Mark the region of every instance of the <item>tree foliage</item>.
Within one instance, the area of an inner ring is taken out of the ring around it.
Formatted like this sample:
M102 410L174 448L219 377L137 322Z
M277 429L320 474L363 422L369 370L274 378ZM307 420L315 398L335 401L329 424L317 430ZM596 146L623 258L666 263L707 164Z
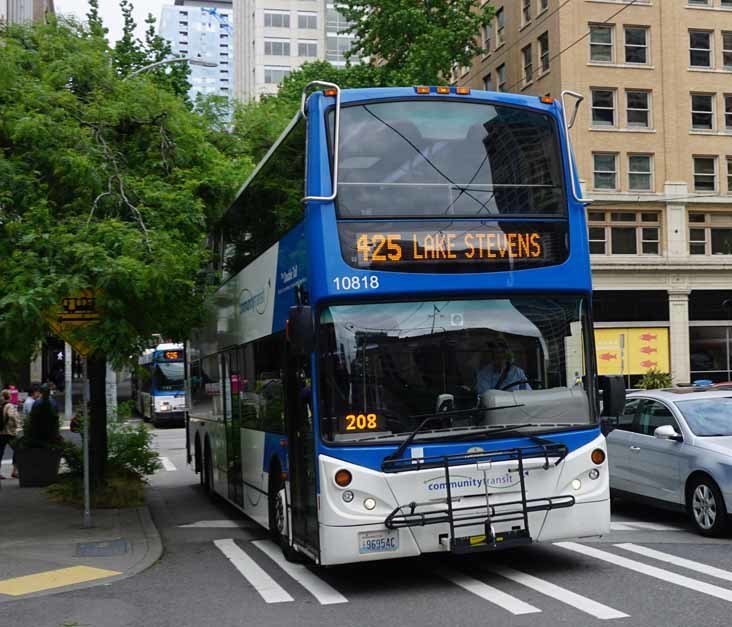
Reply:
M204 239L208 224L220 215L253 162L241 153L227 154L228 142L198 114L190 111L171 85L145 73L128 81L120 77L121 70L150 62L149 50L130 39L111 51L104 40L101 20L84 25L52 19L49 24L5 27L0 33L0 272L4 289L0 298L0 340L5 358L11 353L28 354L48 330L44 314L62 298L84 288L98 289L98 305L103 314L99 323L82 332L85 344L119 362L130 358L153 332L182 339L199 317L205 290L201 275L207 255Z
M346 32L355 35L351 53L382 63L387 71L398 72L422 84L437 84L449 77L453 66L469 66L473 58L482 52L478 37L482 27L489 24L494 14L494 9L480 0L337 0L337 8L352 25Z

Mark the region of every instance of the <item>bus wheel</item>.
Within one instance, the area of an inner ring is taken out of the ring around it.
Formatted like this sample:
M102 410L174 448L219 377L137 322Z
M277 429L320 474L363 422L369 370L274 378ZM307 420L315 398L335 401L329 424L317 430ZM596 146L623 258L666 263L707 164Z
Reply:
M202 468L202 485L206 494L212 494L213 488L213 478L212 467L211 450L208 441L205 442L204 452Z
M195 441L194 456L194 470L199 476L199 481L201 486L203 487L204 481L203 468L202 451L200 443L200 439L197 435Z
M278 466L273 465L270 470L270 478L268 494L269 508L269 531L273 541L279 545L285 558L290 562L301 563L305 561L302 555L297 552L290 546L288 537L285 533L287 525L287 515L281 498L279 498L279 494L283 486L280 478L281 474Z

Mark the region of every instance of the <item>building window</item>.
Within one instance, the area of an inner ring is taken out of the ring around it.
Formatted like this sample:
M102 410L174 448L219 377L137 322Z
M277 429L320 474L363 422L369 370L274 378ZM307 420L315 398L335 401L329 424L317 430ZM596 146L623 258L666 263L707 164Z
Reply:
M628 155L628 175L629 189L633 191L652 191L652 155L637 155Z
M489 24L482 27L482 43L485 55L491 52L492 36L492 24Z
M710 2L710 0L687 0L687 4L691 6L709 6Z
M503 45L504 41L505 17L504 9L500 8L495 13L497 33L496 40L496 47Z
M300 41L298 44L298 56L303 57L318 57L317 48L317 42L304 41Z
M272 56L290 56L290 42L282 40L264 40L264 54Z
M522 49L521 53L523 62L523 80L525 86L531 83L533 79L532 45L528 45Z
M626 26L624 30L625 32L625 62L632 64L648 64L648 49L647 38L648 30L646 27Z
M498 84L498 91L503 92L507 91L506 68L505 64L502 64L496 68Z
M732 131L732 95L724 95L725 111L725 129L728 131Z
M264 27L283 28L290 28L290 14L282 12L264 12Z
M693 160L694 191L703 192L714 192L716 189L716 157L694 157Z
M291 72L290 68L282 67L264 67L264 82L268 84L278 84Z
M650 128L650 97L649 92L641 91L626 91L626 105L627 123L629 127L638 128Z
M615 126L615 91L606 89L592 89L592 125L610 127Z
M615 255L660 255L660 214L656 212L630 212L588 211L588 220L590 247L590 254Z
M494 87L493 86L492 76L490 72L483 77L483 81L484 89L488 91L493 91Z
M727 156L726 160L727 176L727 193L732 195L732 157Z
M617 155L614 153L593 153L593 185L596 190L615 190L617 187Z
M732 0L721 0L721 7L726 8L732 8Z
M317 14L302 13L298 13L298 29L318 29L317 22L318 17Z
M690 66L695 67L712 67L712 49L711 47L712 33L704 31L693 31L689 30L690 54Z
M550 65L549 40L548 33L547 31L538 37L539 50L541 73L545 73L549 71Z
M689 252L693 255L732 255L732 214L726 213L703 213L689 212Z
M722 32L723 52L723 65L724 69L728 70L732 70L732 32ZM729 6L732 8L732 5Z
M531 4L532 0L522 0L522 25L528 24L531 20Z
M590 25L590 58L592 62L612 63L613 59L613 39L612 34L613 30L612 26L598 25Z
M549 1L550 0L539 0L539 10L538 12L540 13L545 10L548 9Z
M692 129L699 130L713 130L714 126L714 115L713 106L714 96L707 94L691 94L691 109Z

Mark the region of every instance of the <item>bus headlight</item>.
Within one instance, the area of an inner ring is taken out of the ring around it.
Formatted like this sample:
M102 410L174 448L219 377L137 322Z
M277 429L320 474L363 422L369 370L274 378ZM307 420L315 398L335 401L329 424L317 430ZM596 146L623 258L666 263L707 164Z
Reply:
M347 490L342 493L342 498L344 502L349 503L353 501L354 497L353 491Z
M578 479L574 479L572 482L572 488L576 491L580 490L582 485L581 481Z
M366 509L370 511L374 509L376 507L376 503L374 499L370 497L368 498L364 499L363 504L365 508Z
M595 480L599 478L600 472L598 469L594 468L590 470L588 474L590 479Z

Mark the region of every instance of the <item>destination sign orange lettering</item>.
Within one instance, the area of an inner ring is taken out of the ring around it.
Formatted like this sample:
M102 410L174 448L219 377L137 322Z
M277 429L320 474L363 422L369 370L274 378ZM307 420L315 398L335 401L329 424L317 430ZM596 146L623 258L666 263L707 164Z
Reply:
M534 260L544 257L544 246L541 233L533 231L501 232L471 231L426 233L413 231L398 233L357 233L355 247L360 263L375 265L382 263L397 265L401 262L439 261L514 260Z

